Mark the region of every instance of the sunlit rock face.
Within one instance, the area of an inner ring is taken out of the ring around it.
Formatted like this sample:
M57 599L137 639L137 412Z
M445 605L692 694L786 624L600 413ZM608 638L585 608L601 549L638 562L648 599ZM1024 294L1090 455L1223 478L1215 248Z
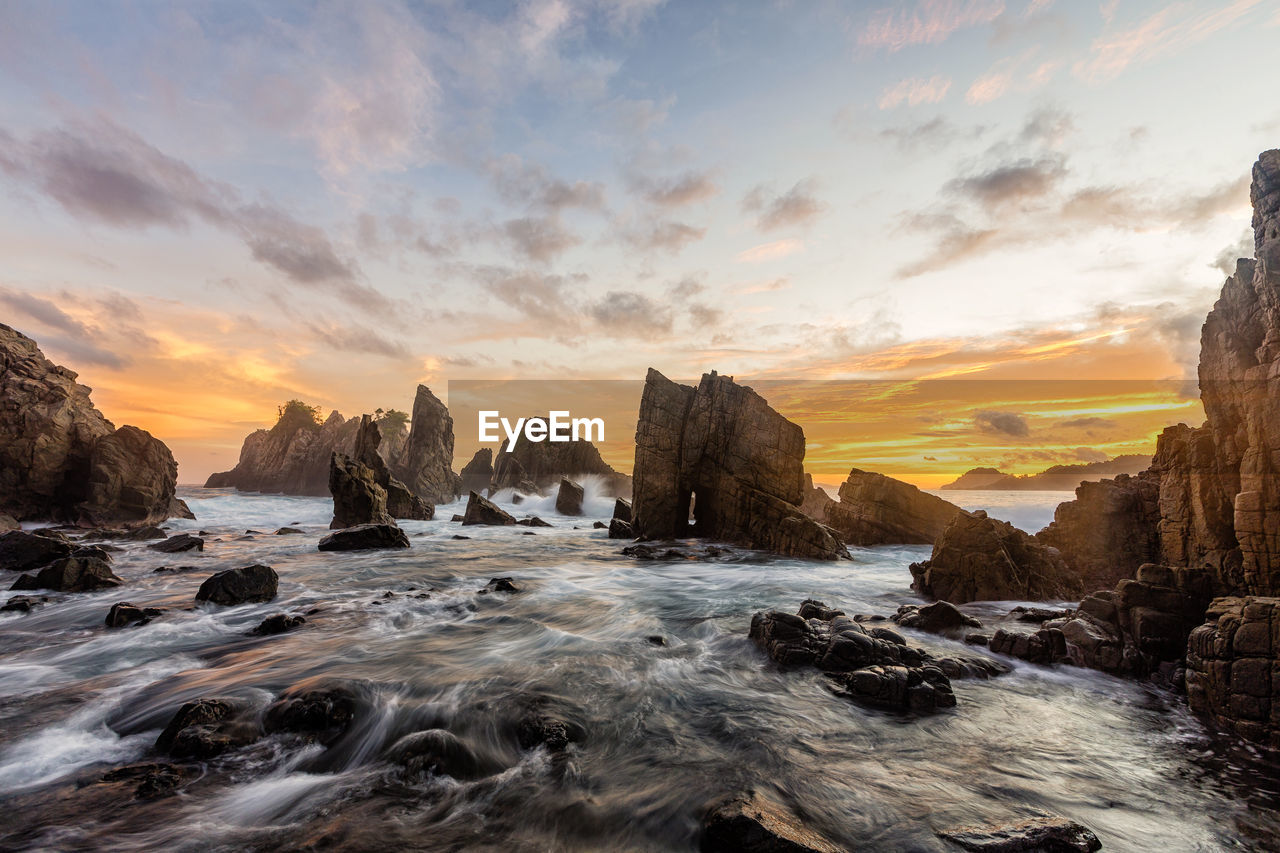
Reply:
M846 543L862 546L897 544L932 544L943 532L950 521L961 511L959 507L909 484L883 475L853 468L839 490L839 501L825 506L825 523L836 529Z
M117 430L90 401L90 388L76 383L77 373L47 360L34 341L10 327L0 323L0 510L18 520L56 520L87 526L141 527L158 523L173 515L191 516L185 504L175 498L177 465L166 445L143 430L127 425Z
M646 378L637 425L631 527L637 537L649 539L683 538L691 535L724 540L787 555L819 559L833 559L849 556L834 531L804 514L800 507L803 498L805 437L802 429L775 411L751 389L715 373L705 374L697 388L676 384L651 368Z
M331 457L334 451L351 455L360 421L357 417L346 421L336 410L320 425L303 412L286 411L285 415L269 430L258 430L246 437L236 466L232 470L211 475L204 485L209 488L230 487L245 491L299 495L321 496L329 494L328 482Z

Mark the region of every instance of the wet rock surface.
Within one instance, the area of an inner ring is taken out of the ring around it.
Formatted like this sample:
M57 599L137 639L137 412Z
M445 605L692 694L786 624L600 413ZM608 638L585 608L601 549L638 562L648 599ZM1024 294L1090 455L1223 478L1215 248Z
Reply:
M257 603L269 601L276 597L278 589L278 575L271 567L257 564L250 566L218 572L204 581L197 592L196 602L209 602L225 606L231 606L248 603Z
M1185 677L1188 705L1216 725L1254 742L1280 750L1280 636L1280 598L1248 596L1215 598L1208 610L1208 621L1192 630L1189 638Z
M49 532L27 532L15 530L0 535L0 568L12 571L25 572L45 566L61 558L72 555L73 545L62 536Z
M392 549L400 549L412 547L408 537L401 528L393 524L362 524L334 531L321 539L317 546L319 551L338 551Z
M848 551L831 530L801 512L805 442L803 430L775 411L752 389L734 383L731 377L705 373L697 389L672 382L651 368L646 379L637 426L631 525L637 537L648 539L679 539L692 535L731 542L791 556L819 559L848 558Z
M462 521L462 525L490 525L505 526L517 524L515 518L492 502L473 491L470 494L467 506Z
M183 533L146 546L150 549L165 553L176 553L194 550L199 552L204 550L204 540L200 537L185 533Z
M163 608L145 607L136 606L128 602L116 602L110 609L105 619L105 625L109 628L120 628L132 625L145 625L155 618L162 615L166 612Z
M983 624L978 620L965 614L949 602L938 601L931 604L922 606L910 605L903 605L893 617L893 621L900 626L938 634L962 632L965 628L980 628Z
M585 491L581 485L566 478L562 478L559 484L556 501L556 511L562 515L573 516L581 515Z
M703 819L699 848L704 853L844 853L844 849L806 827L794 812L754 791L748 791L725 797L711 805Z
M1060 817L1040 816L1007 823L960 827L939 831L939 836L957 845L960 849L983 853L1085 853L1101 850L1101 842L1091 830L1079 824Z
M63 592L85 592L115 587L124 581L113 573L107 561L97 557L67 557L56 561L35 573L22 574L9 589L17 591L27 591L45 589Z
M302 616L282 613L278 613L267 617L249 633L253 636L273 636L291 631L303 625L307 620Z

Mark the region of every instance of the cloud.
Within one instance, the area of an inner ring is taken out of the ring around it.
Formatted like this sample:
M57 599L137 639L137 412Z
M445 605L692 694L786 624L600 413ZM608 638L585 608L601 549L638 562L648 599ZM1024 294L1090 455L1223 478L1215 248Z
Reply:
M763 186L758 186L749 191L742 200L743 211L757 213L757 227L763 230L774 230L787 227L797 227L809 224L826 208L814 195L815 181L810 178L799 181L783 194L776 194Z
M975 126L968 128L960 128L946 118L939 116L927 121L908 125L884 128L877 134L880 138L892 142L903 152L914 153L920 150L938 151L959 139L975 139L987 132L987 126Z
M641 336L656 332L667 333L671 331L674 320L674 311L669 305L633 291L610 291L587 309L588 315L602 328L614 335Z
M1236 0L1223 8L1196 12L1189 4L1177 3L1168 5L1126 29L1113 30L1114 5L1108 14L1106 5L1103 12L1108 28L1091 44L1091 56L1074 64L1073 73L1089 83L1102 83L1115 78L1125 71L1129 66L1176 54L1222 30L1238 24L1262 4L1264 0Z
M604 186L600 182L579 181L569 182L551 175L544 166L527 162L517 155L510 154L490 160L486 169L500 197L509 202L544 211L558 212L568 208L579 208L589 210L601 210L605 208Z
M347 322L340 325L323 325L311 322L307 327L314 335L328 347L334 350L345 352L378 355L396 359L407 359L412 357L412 353L404 343L391 340L374 330L358 324Z
M905 102L910 106L941 102L946 96L952 84L951 78L940 75L936 75L927 79L921 78L907 78L886 88L882 93L877 103L881 110L893 109Z
M894 52L913 45L942 43L958 30L992 22L1004 12L1005 6L1003 0L918 0L914 3L886 7L874 12L857 36L857 43L863 47Z
M804 250L804 242L798 239L789 238L755 246L741 252L735 256L735 261L739 263L749 263L754 264L763 263L780 259Z
M1254 232L1251 227L1245 229L1237 241L1220 252L1211 265L1222 272L1227 277L1235 274L1238 260L1242 258L1250 258L1254 256L1255 248Z
M657 180L642 180L637 182L644 197L649 203L662 207L679 207L705 200L715 196L719 192L719 188L708 172L687 172L679 177L663 181Z
M1119 427L1119 423L1112 419L1094 416L1066 420L1058 423L1057 427L1077 429L1098 429Z
M1033 48L1017 56L1007 58L998 62L972 83L966 93L966 102L972 105L980 105L992 102L1011 92L1025 92L1033 90L1048 83L1059 68L1061 63L1051 60L1033 61L1037 51Z
M992 410L980 410L974 414L973 423L980 432L1006 435L1014 437L1025 437L1029 435L1030 431L1026 418L1017 413Z
M1047 156L1037 159L1024 159L1000 165L979 174L952 180L946 186L947 190L967 197L988 209L998 208L1008 204L1041 200L1057 187L1066 173L1064 159L1058 156Z
M706 233L706 229L675 221L661 221L637 228L625 230L622 235L623 240L634 247L643 251L662 251L677 255L687 245L702 239Z
M19 316L24 316L55 333L56 337L39 336L40 339L73 356L77 364L97 365L118 370L126 367L132 362L129 357L107 348L98 329L90 326L73 317L52 301L35 295L0 287L0 302L7 311Z

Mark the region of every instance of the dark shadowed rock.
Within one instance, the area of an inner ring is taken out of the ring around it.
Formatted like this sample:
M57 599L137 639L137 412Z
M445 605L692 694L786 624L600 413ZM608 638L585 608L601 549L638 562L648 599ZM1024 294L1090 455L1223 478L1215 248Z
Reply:
M83 592L114 587L122 584L123 580L114 574L105 560L92 557L84 558L69 557L58 560L34 574L22 574L9 589L17 591L46 589L64 592Z
M79 504L76 522L80 527L133 527L157 524L172 516L194 518L186 504L176 497L177 464L167 446L144 430L126 425L95 441L90 455L85 500Z
M276 530L274 535L286 535L303 534L305 531L296 527L292 527L286 526L287 527L282 527Z
M387 751L386 759L403 766L412 774L432 773L465 780L483 777L496 769L481 761L474 750L454 734L443 729L430 729L409 734L396 741Z
M582 514L584 494L584 487L566 478L562 478L559 484L556 501L556 511L563 515L576 516Z
M511 577L497 577L490 580L484 588L479 591L482 595L493 592L499 592L516 593L520 592L520 588L516 585Z
M1081 825L1060 817L1040 816L1008 823L960 827L938 831L938 835L965 850L980 853L1080 853L1092 853L1101 849L1101 842L1093 832Z
M149 549L167 553L176 553L194 550L199 551L204 551L204 540L191 534L182 533L153 544L147 545Z
M805 442L802 429L775 411L754 391L714 372L703 376L699 388L678 385L651 368L646 378L637 427L633 493L632 528L638 537L649 539L685 538L691 535L725 540L786 555L818 559L849 557L833 532L801 512Z
M0 567L7 570L24 572L39 568L61 558L71 555L73 547L65 538L51 532L27 532L16 530L0 534Z
M20 524L14 517L6 513L0 513L0 533L12 531L20 529Z
M290 733L328 745L342 735L356 718L359 708L356 692L345 684L321 681L291 689L267 708L263 717L263 728L269 734Z
M1082 590L1079 577L1070 571L1056 550L1044 545L1006 522L990 518L983 511L971 512L959 511L934 545L931 559L910 566L914 589L923 596L959 603L983 600L1036 600L1077 598Z
M101 776L101 782L110 784L117 783L126 783L135 785L133 792L136 799L144 800L156 799L172 794L194 775L193 768L167 763L146 762L115 768Z
M2 605L0 605L0 612L13 612L23 614L28 613L32 610L47 604L50 600L47 596L14 596L9 599Z
M401 482L392 476L379 451L381 435L378 425L368 414L361 418L351 456L334 452L331 461L329 484L334 503L334 517L329 527L336 529L364 524L391 524L398 518L428 520L433 517L434 508L423 501Z
M472 458L462 469L460 473L460 493L464 494L474 491L482 494L489 486L493 478L493 452L491 448L485 447L477 451Z
M131 624L144 625L166 612L164 608L139 607L128 602L116 602L110 609L105 619L105 625L109 628L120 628Z
M883 475L853 468L839 490L839 501L822 504L825 516L817 519L838 531L845 542L861 546L892 544L932 544L960 510L957 506L906 483ZM820 502L809 495L810 506Z
M287 407L273 428L258 430L245 438L237 466L231 470L211 475L204 485L209 488L233 487L243 491L318 496L329 496L328 481L331 456L335 452L350 454L359 424L359 419L346 420L335 410L322 425L317 423L310 412L300 407Z
M496 525L503 526L516 524L516 519L492 502L473 491L470 495L463 519L462 525Z
M1081 576L1084 590L1114 586L1120 579L1132 577L1141 564L1160 561L1160 550L1158 532L1160 487L1158 477L1149 472L1138 476L1121 476L1116 479L1082 483L1076 490L1076 500L1058 505L1052 523L1036 535L1037 539L1047 545L1057 548L1073 571Z
M959 632L966 628L978 628L982 626L980 621L965 614L952 604L946 601L937 601L926 606L906 605L901 606L893 618L894 622L903 627L912 628L932 633L948 633Z
M227 606L270 601L276 597L278 588L278 575L271 567L257 564L250 566L218 572L204 581L195 596L197 602L206 602Z
M1186 667L1186 690L1190 708L1219 726L1251 741L1280 750L1280 639L1280 598L1249 596L1216 598L1207 609L1207 621L1193 630L1189 637Z
M281 634L296 629L305 623L306 619L302 616L279 613L267 617L257 626L248 633L257 636L269 636Z
M709 808L703 820L699 848L704 853L844 853L844 849L804 826L802 822L793 812L753 791L748 791L721 799Z
M409 492L429 504L446 503L456 498L461 492L461 478L451 469L454 451L453 421L443 403L424 385L418 385L415 397L409 434L400 453L392 459L391 471L395 478L404 484Z
M412 547L405 532L394 524L364 524L335 531L319 540L318 549L322 551L340 551L386 549L400 549Z
M634 532L631 524L616 517L610 520L608 527L608 538L613 539L631 539L635 538Z
M238 721L237 717L245 710L234 700L218 698L201 698L182 705L157 739L155 749L176 758L209 759L251 742L257 737L256 727L251 723Z
M629 524L632 519L632 506L631 502L621 498L615 500L612 518L613 517Z
M536 516L530 516L530 517L519 519L516 523L521 526L532 527L551 528L553 525Z
M539 494L556 487L563 477L579 482L590 475L603 479L605 494L624 496L631 494L631 477L617 471L605 462L594 444L587 440L561 442L517 440L512 451L507 451L508 441L504 439L493 458L493 473L489 495L507 487L526 494Z

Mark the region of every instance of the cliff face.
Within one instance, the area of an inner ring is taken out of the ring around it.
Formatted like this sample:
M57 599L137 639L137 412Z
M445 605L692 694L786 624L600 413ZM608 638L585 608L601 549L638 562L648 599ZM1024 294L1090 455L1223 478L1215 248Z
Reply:
M392 461L391 470L412 491L425 501L433 504L451 501L461 493L461 479L452 469L454 446L453 420L444 404L424 385L419 385L416 392L409 433L398 453L387 451L383 454Z
M838 531L846 543L862 546L889 544L933 544L960 510L957 506L908 484L880 474L854 468L839 489L839 501L825 507L825 522Z
M725 540L788 555L827 560L849 556L833 531L805 515L799 507L803 498L805 438L802 429L775 411L753 390L714 373L704 375L697 389L673 383L651 368L646 378L637 427L632 512L633 531L638 537L651 539L682 538L692 535Z
M1151 471L1137 476L1120 475L1117 479L1083 483L1076 490L1076 500L1060 504L1055 511L1054 521L1035 536L1038 540L1059 550L1066 561L1082 578L1086 591L1114 587L1121 579L1134 577L1139 566L1159 561L1161 552L1158 531L1159 516L1160 477Z
M211 475L205 483L206 488L230 487L245 491L326 497L329 493L328 482L331 456L335 452L352 454L360 419L346 420L334 410L322 425L317 425L302 413L288 412L270 430L257 430L245 439L238 463L232 470Z
M1209 568L1220 591L1244 595L1275 595L1280 591L1280 406L1280 151L1265 151L1254 166L1251 196L1254 209L1255 259L1241 259L1202 327L1199 384L1207 421L1197 429L1182 424L1166 429L1159 439L1151 468L1140 477L1158 482L1158 514L1145 519L1131 513L1115 523L1128 524L1140 540L1154 539L1157 551L1152 560L1168 565ZM1103 553L1112 526L1108 524L1078 526L1070 535L1055 542L1064 553ZM1107 518L1105 489L1079 495L1071 514L1094 518Z
M167 446L144 431L127 425L117 430L90 402L90 389L76 382L77 374L46 359L34 341L6 325L0 324L0 511L20 520L55 520L87 526L139 526L155 524L173 515L191 516L184 503L174 497L177 466Z

